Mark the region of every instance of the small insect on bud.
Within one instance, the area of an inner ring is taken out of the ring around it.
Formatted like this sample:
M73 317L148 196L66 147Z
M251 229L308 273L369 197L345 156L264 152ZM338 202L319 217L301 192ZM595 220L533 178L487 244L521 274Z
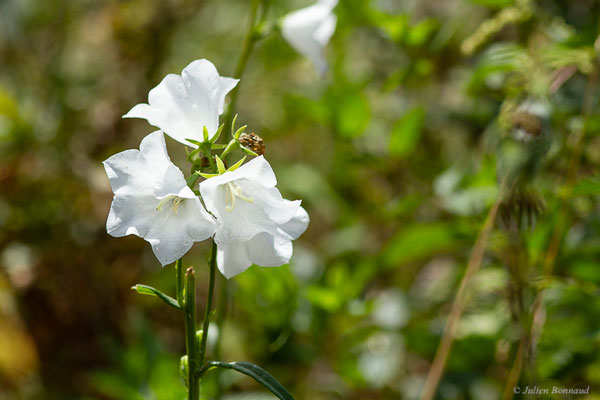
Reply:
M254 133L242 133L239 138L239 143L243 146L251 150L259 155L263 155L265 152L265 145L263 139Z

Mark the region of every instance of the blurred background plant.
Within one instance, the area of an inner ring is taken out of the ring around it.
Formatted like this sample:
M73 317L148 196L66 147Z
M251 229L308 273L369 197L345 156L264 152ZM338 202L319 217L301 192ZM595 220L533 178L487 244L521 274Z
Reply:
M590 398L599 398L600 380L599 166L600 156L597 77L600 4L596 1L448 0L444 1L342 0L336 9L339 25L326 54L331 66L324 79L276 33L259 43L251 56L236 106L241 119L262 137L285 198L301 198L312 219L308 230L296 244L292 265L269 270L254 267L228 282L229 309L209 345L221 334L221 360L252 360L274 374L299 399L418 399L438 345L454 295L476 237L504 177L511 176L511 189L502 195L498 219L481 266L467 290L467 301L436 397L443 399L493 399L502 397L508 382L590 388ZM135 148L150 129L144 121L122 121L120 116L142 100L167 72L177 73L194 58L208 57L224 76L232 74L250 9L246 0L8 1L0 5L0 399L179 399L184 396L178 376L178 355L183 352L182 319L153 298L136 296L129 288L139 282L174 289L171 266L162 271L143 240L133 237L118 240L107 235L104 226L112 195L100 161L124 149ZM208 373L204 392L227 399L268 399L270 395L252 381L225 371L218 386ZM270 1L269 20L311 3L301 0ZM202 267L207 249L198 244L188 262ZM186 155L175 145L169 154L181 166ZM199 284L208 280L206 268L197 268Z

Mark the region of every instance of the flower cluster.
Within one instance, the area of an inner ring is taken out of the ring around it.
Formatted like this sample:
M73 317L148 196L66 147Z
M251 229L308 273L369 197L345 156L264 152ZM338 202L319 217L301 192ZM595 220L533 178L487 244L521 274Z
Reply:
M267 160L261 154L243 165L244 158L227 170L221 158L212 155L212 150L222 148L216 141L223 127L219 127L219 116L224 112L225 96L237 85L238 80L221 76L210 61L204 59L194 61L183 70L181 76L172 74L166 76L159 85L150 91L147 104L137 104L123 117L144 119L160 129L143 138L139 150L126 150L107 159L104 164L114 195L107 222L107 233L117 237L133 234L143 238L151 244L154 254L163 266L171 263L182 257L194 243L213 237L218 247L217 266L227 279L242 272L252 265L279 266L288 263L292 254L292 242L306 230L310 218L298 201L290 201L283 198L276 186L276 177ZM205 161L216 167L211 174L199 171L194 175L205 177L195 192L193 187L196 179L186 179L180 169L172 163L168 155L163 132L177 141L195 149L192 153L206 155ZM238 139L243 130L239 130L220 156L225 157L234 145L252 154L250 149L242 148Z

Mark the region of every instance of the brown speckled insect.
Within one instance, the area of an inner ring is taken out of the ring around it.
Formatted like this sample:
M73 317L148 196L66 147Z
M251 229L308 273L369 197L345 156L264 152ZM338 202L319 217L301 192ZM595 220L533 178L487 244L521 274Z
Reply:
M263 155L265 152L265 145L263 139L254 133L242 133L239 138L239 143L243 146L251 150L259 155Z

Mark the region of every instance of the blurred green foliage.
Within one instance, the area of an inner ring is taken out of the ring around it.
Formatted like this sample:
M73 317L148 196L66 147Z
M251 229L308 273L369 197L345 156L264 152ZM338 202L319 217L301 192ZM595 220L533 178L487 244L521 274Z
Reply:
M296 242L292 265L270 269L253 267L228 283L228 307L218 307L208 345L226 361L251 361L266 368L299 399L417 399L438 344L453 295L486 212L499 194L499 182L508 175L515 184L504 202L482 268L469 288L468 302L438 395L440 399L497 399L503 392L519 343L523 321L529 322L536 294L545 289L544 330L526 357L521 384L591 388L589 398L600 397L600 261L598 67L600 4L593 0L457 0L443 1L341 0L337 8L338 28L326 52L331 70L320 80L310 63L294 52L277 33L257 45L240 86L237 119L262 137L285 198L301 198L312 219L308 231ZM112 195L100 161L117 152L135 147L151 129L145 122L120 118L168 73L177 73L193 59L206 57L226 76L233 72L250 8L246 0L0 1L0 279L0 341L0 399L180 399L185 393L178 376L179 356L183 353L182 316L152 296L137 296L129 287L142 282L173 294L174 268L160 269L145 241L134 237L116 239L107 235L104 226ZM204 394L218 396L217 375L226 399L272 399L252 380L229 371L218 375L210 371L203 386ZM205 244L198 244L184 262L196 266L202 303L206 295ZM541 268L558 225L563 227L552 277L543 275ZM301 0L269 1L268 18L274 19L311 2ZM525 103L544 103L544 115L524 110ZM173 145L172 160L184 166L185 152Z

